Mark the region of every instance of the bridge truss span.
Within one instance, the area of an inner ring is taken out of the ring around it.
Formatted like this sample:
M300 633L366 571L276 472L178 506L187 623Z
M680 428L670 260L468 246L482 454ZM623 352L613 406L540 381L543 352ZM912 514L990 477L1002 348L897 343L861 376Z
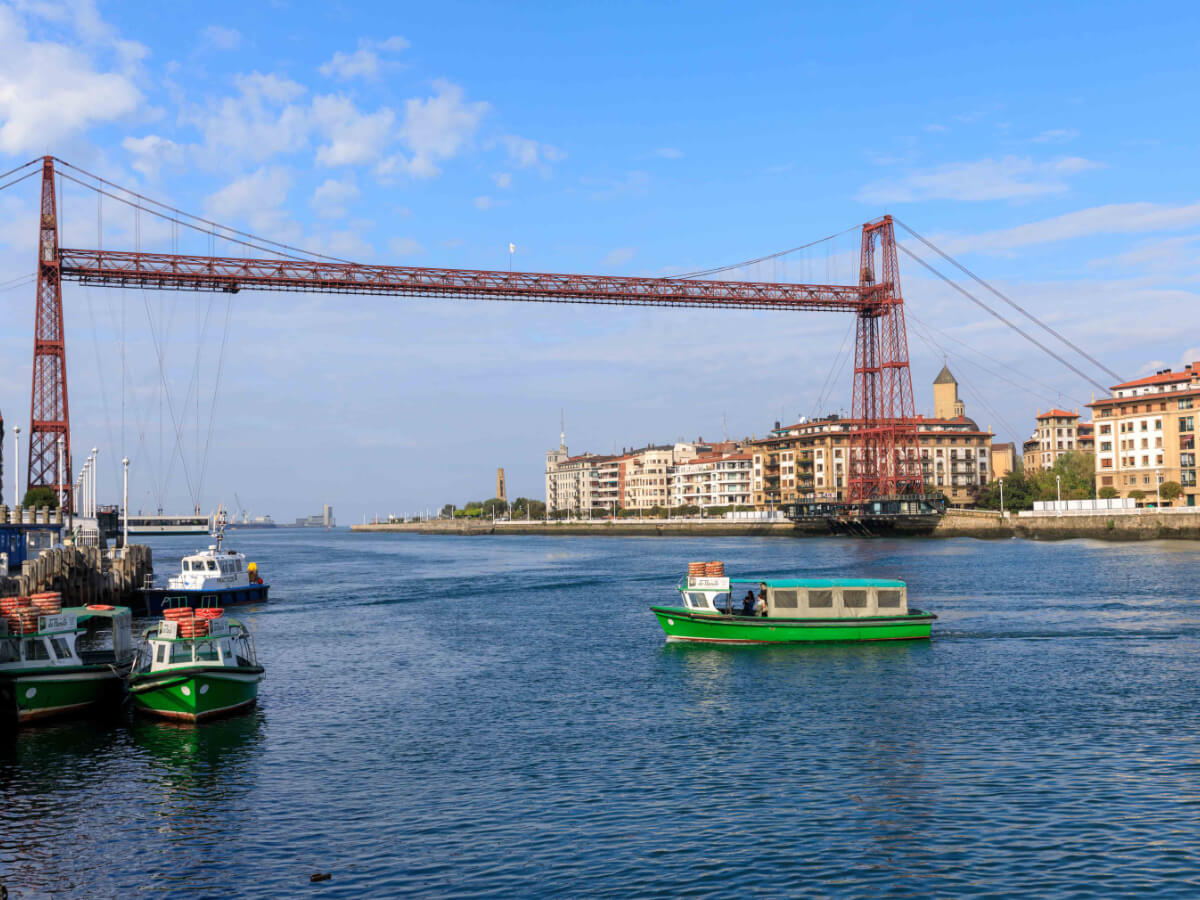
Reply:
M58 251L62 279L98 286L176 290L232 292L247 290L382 295L393 296L660 307L725 308L751 310L802 310L861 311L870 307L883 288L852 286L798 284L408 267L290 259L256 259L64 248Z

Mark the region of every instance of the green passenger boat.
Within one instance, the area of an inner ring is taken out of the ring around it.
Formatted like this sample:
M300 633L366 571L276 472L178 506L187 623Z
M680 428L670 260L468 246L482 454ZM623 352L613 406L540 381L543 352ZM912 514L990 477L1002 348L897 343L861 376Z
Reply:
M66 608L55 614L37 616L36 633L11 633L7 623L0 619L0 716L26 723L84 713L100 705L119 702L122 695L122 683L132 660L131 612L127 607Z
M176 622L165 620L144 632L129 678L129 691L137 711L165 718L193 722L235 713L250 708L256 703L258 689L264 670L258 663L251 634L240 622L222 618L212 618L204 634L192 636Z
M907 585L902 581L886 579L768 578L736 578L690 575L678 585L682 605L651 607L669 640L735 644L929 639L935 614L907 607ZM753 595L754 603L748 610L742 603L743 590Z

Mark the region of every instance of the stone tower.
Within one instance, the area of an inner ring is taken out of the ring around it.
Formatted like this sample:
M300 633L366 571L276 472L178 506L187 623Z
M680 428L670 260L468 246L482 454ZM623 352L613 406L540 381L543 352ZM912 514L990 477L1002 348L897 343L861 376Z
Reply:
M933 382L934 410L934 418L949 419L963 417L965 413L964 403L959 399L957 381L949 370L945 364Z
M506 485L504 469L501 467L497 469L496 484L496 492L495 496L502 501L507 501L506 490Z

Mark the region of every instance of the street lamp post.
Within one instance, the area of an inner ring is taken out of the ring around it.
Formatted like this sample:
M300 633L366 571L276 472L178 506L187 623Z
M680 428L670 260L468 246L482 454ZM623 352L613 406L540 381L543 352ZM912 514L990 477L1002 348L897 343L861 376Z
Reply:
M21 518L20 511L22 508L22 499L20 493L20 461L19 440L21 429L19 425L14 427L14 448L15 446L13 472L14 470L14 506L18 511L18 522Z
M1058 515L1061 515L1062 510L1061 507L1061 476L1056 475L1056 484L1057 502L1056 507Z
M1003 518L1004 512L1004 478L999 478L1000 500L1000 510Z
M1161 471L1156 471L1156 510L1161 508L1161 493L1160 489L1162 481L1162 476Z
M126 457L122 459L123 471L123 500L122 504L123 526L122 550L124 551L128 544L128 481L129 459Z
M58 505L61 512L65 503L65 494L66 496L64 477L65 473L64 462L64 437L60 434L57 439L58 458L57 479L57 485Z

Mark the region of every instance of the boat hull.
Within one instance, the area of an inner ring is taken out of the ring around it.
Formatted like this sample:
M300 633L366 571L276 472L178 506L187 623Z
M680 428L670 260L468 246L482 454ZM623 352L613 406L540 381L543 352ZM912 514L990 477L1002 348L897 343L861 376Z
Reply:
M134 676L130 682L130 693L135 707L139 712L174 720L196 722L244 711L256 704L258 688L263 672L262 667L194 667L147 675Z
M0 709L11 720L14 716L19 723L34 722L80 714L92 708L119 701L121 694L121 675L108 666L85 666L26 672L11 672L0 674Z
M213 590L187 590L160 588L144 589L141 593L144 615L153 616L161 614L166 599L185 598L189 607L199 608L212 597L221 608L266 602L268 598L269 584L251 584Z
M677 607L651 607L669 641L740 644L766 644L822 642L852 642L929 639L935 615L917 610L898 616L828 619L793 619L719 615L700 615Z

